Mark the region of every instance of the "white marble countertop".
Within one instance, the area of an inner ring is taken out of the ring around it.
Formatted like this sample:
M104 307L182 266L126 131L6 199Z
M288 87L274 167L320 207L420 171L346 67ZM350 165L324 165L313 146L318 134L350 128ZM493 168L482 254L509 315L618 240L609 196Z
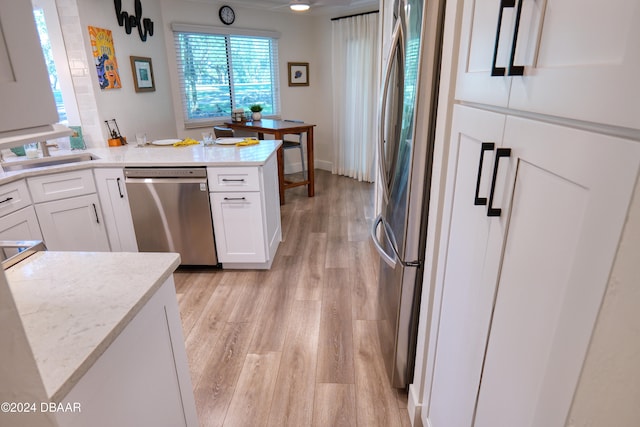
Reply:
M179 255L174 253L114 253L58 252L43 251L35 254L5 271L11 289L48 396L51 401L60 401L96 361L157 290L180 264Z
M41 175L45 173L60 172L81 169L103 167L121 167L140 166L145 167L156 166L160 167L165 166L257 166L264 165L270 157L274 155L282 142L278 140L261 140L259 144L247 146L223 145L203 146L202 144L179 147L150 145L140 148L132 144L118 147L90 148L83 150L59 150L51 149L50 153L52 158L77 154L89 153L98 159L15 171L0 171L0 184L7 183L25 177ZM17 161L24 161L27 157L7 156L0 166Z

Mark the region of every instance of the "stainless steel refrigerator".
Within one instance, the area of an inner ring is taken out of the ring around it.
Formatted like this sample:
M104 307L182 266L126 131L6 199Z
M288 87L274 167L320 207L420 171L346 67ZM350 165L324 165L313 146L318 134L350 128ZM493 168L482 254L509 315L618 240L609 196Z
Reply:
M380 107L379 174L383 194L381 214L375 220L370 234L381 258L378 289L380 310L379 335L386 366L392 386L405 389L412 380L415 358L417 330L423 276L432 163L437 105L437 94L444 5L444 0L396 0L394 11L394 27L389 58L384 68Z

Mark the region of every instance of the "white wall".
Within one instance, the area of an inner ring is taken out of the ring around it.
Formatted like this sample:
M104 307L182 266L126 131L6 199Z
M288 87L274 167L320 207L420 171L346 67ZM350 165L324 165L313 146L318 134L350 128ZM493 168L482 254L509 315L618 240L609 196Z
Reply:
M115 118L123 135L131 141L136 131L145 130L150 139L178 137L200 139L201 129L185 129L180 102L173 39L170 24L176 22L219 26L218 11L223 2L201 2L185 0L145 0L142 4L143 16L154 21L154 35L142 43L135 29L129 36L117 22L113 2L101 0L56 0L62 26L87 146L107 146L108 135L104 120ZM278 31L281 35L279 46L281 101L282 118L303 120L317 125L314 132L315 167L331 171L333 157L332 138L333 123L331 57L331 15L316 16L309 14L295 14L286 8L276 12L234 5L236 20L232 27ZM99 90L87 29L88 25L111 30L123 89ZM152 57L156 92L135 93L129 56ZM287 62L309 62L309 87L288 87ZM299 167L299 158L295 152L286 154L287 169ZM123 0L123 10L133 12L133 0Z
M90 89L94 94L97 107L97 113L102 132L102 141L93 141L92 146L106 146L108 137L107 130L104 120L116 119L121 132L131 143L135 138L135 133L140 130L146 131L149 138L155 139L176 137L177 133L174 117L173 99L171 95L164 39L162 18L159 1L145 0L142 4L142 17L151 19L154 23L154 35L147 38L146 42L142 42L135 28L129 36L118 24L113 1L95 0L77 0L83 45L89 64ZM87 26L111 29L122 89L100 90L93 60ZM151 57L156 89L152 92L135 93L133 75L130 63L130 56ZM134 13L133 0L124 0L121 9L130 13Z

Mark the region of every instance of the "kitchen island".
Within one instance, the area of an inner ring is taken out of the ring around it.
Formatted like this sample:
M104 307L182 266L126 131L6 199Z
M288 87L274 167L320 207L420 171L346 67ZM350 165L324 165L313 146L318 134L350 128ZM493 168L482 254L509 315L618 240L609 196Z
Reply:
M60 426L164 425L181 426L198 426L172 273L179 264L179 256L174 253L116 253L50 252L44 251L35 254L6 270L5 274L46 392L49 402L62 403L69 408L79 407L81 411L67 411L54 414Z
M134 229L130 199L123 170L127 168L201 168L206 171L208 183L201 186L201 191L209 191L210 211L216 243L218 259L223 268L270 268L281 239L281 232L277 164L277 153L282 141L266 140L250 146L221 145L205 146L201 144L177 147L148 145L141 148L131 145L83 150L51 150L51 157L29 161L23 157L5 156L0 179L0 239L21 240L44 240L48 250L135 252L139 250L180 252L168 244L168 249L144 248L137 237L142 235L140 230Z

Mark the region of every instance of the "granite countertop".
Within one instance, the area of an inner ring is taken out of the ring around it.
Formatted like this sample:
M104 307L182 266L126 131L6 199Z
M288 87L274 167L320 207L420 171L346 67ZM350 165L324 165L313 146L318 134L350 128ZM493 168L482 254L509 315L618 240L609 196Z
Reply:
M96 361L179 265L180 257L174 253L129 253L63 252L43 251L33 255L5 271L6 276L50 401L60 401Z
M274 155L282 142L278 140L261 140L259 144L247 146L223 145L203 146L202 144L178 147L147 145L141 149L133 144L118 147L90 148L83 150L50 150L52 158L77 154L88 153L99 159L14 171L0 171L0 185L25 177L41 175L45 173L60 172L89 168L110 167L146 167L155 166L159 167L200 166L260 166L265 164L270 157ZM7 156L3 164L9 164L14 161L27 160L23 157Z

